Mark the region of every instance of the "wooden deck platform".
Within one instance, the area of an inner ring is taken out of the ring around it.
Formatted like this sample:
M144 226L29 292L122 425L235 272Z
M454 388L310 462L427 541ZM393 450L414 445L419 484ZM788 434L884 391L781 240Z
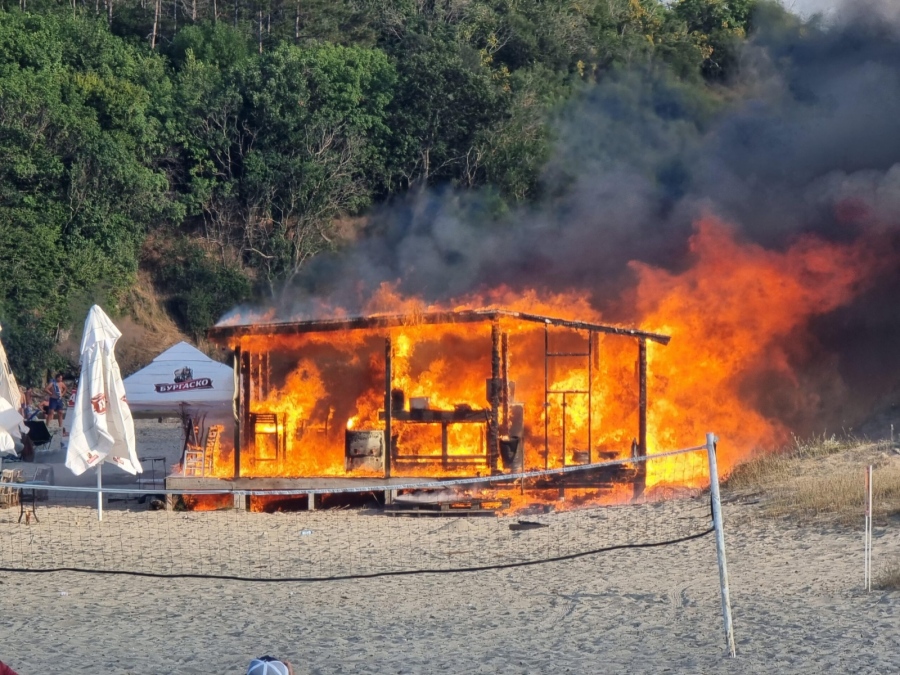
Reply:
M277 477L243 477L235 479L231 478L168 476L165 480L165 487L169 490L182 490L186 493L201 490L306 490L310 489L321 490L360 487L373 487L390 490L394 486L430 483L440 479L433 477L393 477L389 478L377 477L301 477L297 478Z
M383 491L385 504L391 504L397 492L397 486L406 486L431 483L438 479L431 477L303 477L297 478L275 477L258 477L224 478L181 476L168 476L165 480L165 489L175 491L188 495L207 490L251 491L256 490L333 490L338 493L341 489L357 487L370 487L374 490ZM236 495L234 503L236 509L246 509L248 505L248 497ZM316 506L316 495L311 493L308 496L308 508L313 511ZM177 499L172 495L168 495L166 501L167 508L172 508Z

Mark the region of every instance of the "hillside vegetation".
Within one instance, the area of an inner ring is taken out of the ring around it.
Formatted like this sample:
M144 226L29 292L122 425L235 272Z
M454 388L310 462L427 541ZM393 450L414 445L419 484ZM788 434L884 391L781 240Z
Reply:
M341 247L356 229L342 226L379 204L423 188L442 186L485 192L496 210L542 197L541 171L552 150L555 114L599 82L632 70L676 84L683 100L695 100L713 116L740 67L739 50L761 12L788 27L797 21L777 8L749 0L543 0L346 0L291 2L260 0L93 1L22 0L0 6L0 312L1 335L19 379L33 382L66 359L58 346L79 329L88 306L99 301L115 316L128 315L136 287L152 285L181 331L196 338L238 301L275 294L321 252Z

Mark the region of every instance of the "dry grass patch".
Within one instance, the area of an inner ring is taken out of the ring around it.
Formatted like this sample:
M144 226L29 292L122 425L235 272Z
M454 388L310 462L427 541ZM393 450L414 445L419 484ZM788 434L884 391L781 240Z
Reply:
M861 521L864 515L865 483L865 467L871 464L875 467L873 484L874 514L877 522L900 513L900 456L886 443L872 443L849 437L823 437L806 440L796 439L794 445L783 451L758 456L736 467L725 483L725 491L736 497L756 496L763 505L764 512L774 517L788 517L801 521L813 520L847 524Z
M875 587L884 590L900 590L900 562L896 562L875 575L874 582Z

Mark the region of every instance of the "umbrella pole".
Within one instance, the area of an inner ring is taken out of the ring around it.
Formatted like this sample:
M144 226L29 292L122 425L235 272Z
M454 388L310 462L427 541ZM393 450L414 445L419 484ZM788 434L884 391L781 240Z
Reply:
M101 472L102 462L97 467L97 482L98 492L97 496L98 510L98 520L102 521L103 510L102 507L102 476Z

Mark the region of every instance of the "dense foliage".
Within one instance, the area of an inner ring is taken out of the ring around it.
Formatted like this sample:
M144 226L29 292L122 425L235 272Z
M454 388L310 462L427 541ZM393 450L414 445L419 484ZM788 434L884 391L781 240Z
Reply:
M86 305L101 298L114 314L143 264L183 329L198 336L226 308L254 294L274 293L314 256L341 242L340 223L397 194L439 184L488 190L507 203L536 198L552 140L551 114L594 82L626 69L661 70L699 91L727 84L738 68L737 47L752 27L754 0L514 0L350 0L287 2L280 0L136 0L21 1L0 10L0 311L2 334L20 378L32 380L53 363L55 341L81 319Z

